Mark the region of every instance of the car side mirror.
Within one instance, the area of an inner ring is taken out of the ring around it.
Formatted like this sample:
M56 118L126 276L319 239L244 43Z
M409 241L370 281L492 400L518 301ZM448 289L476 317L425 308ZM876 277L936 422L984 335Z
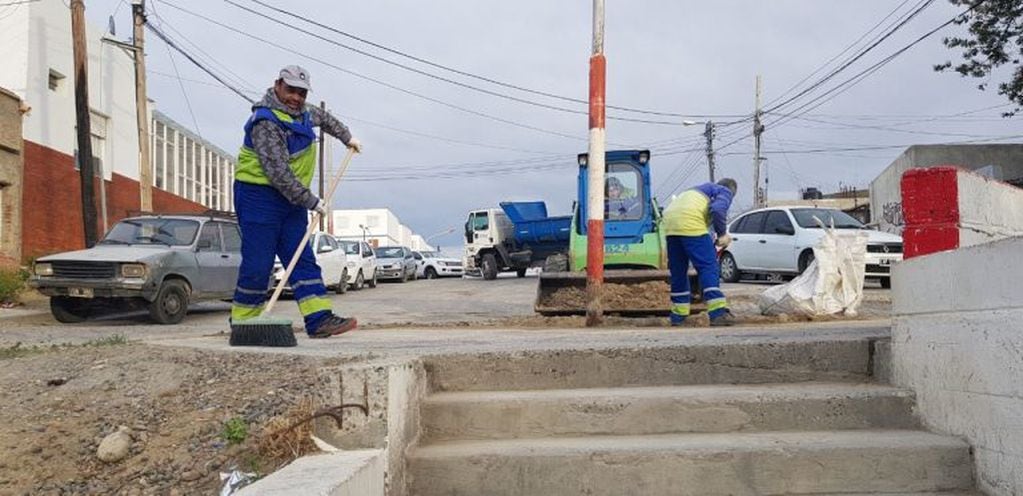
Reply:
M199 240L197 244L197 249L200 250L207 250L212 248L212 241L207 239L202 239L204 240Z
M774 229L777 234L788 235L794 235L796 230L791 226L778 226Z

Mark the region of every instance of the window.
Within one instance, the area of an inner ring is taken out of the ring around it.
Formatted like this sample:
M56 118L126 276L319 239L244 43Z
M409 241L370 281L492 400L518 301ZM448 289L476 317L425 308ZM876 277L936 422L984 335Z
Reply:
M800 208L798 209L793 209L792 213L799 225L804 228L821 228L814 217L821 220L825 225L830 227L833 221L835 229L860 229L864 228L863 224L853 217L842 211L836 209L816 208Z
M220 236L219 223L209 222L203 226L200 234L199 243L200 246L199 251L209 251L218 252L223 251ZM206 248L201 246L207 241L210 243L210 247Z
M745 233L749 234L762 233L761 229L767 212L756 212L748 215L740 220L738 225L738 229L733 232L737 233Z
M366 258L370 257L374 255L374 253L371 247L366 243L361 243L363 252L363 257Z
M483 231L489 229L488 214L487 212L476 212L472 217L472 229L475 231Z
M633 164L625 162L608 164L605 188L605 219L612 220L640 220L644 213L642 198L643 192L642 176L640 172Z
M319 236L318 241L316 248L318 252L323 252L325 247L326 248L330 246L330 241L328 236Z
M423 260L423 255L417 252L415 252L414 251L413 256L416 260Z
M240 253L241 245L241 234L238 226L234 224L222 224L222 229L224 241L224 251L229 252Z
M107 132L107 117L99 113L94 110L90 110L90 131L91 137L90 141L92 156L93 175L97 177L103 177L103 170ZM75 170L80 170L78 151L77 146L74 152L75 166Z
M784 211L777 210L768 212L765 223L764 230L764 234L781 234L790 235L794 234L794 230L788 216Z

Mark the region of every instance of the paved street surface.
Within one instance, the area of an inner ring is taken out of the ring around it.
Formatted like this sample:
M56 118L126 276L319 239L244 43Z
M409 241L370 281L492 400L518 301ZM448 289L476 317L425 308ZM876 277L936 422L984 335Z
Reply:
M486 281L478 278L423 280L400 283L380 283L377 288L369 288L340 295L330 293L337 312L358 317L362 329L354 335L345 337L344 341L367 339L366 349L375 348L375 344L406 342L410 339L430 341L437 335L450 339L474 327L490 327L485 336L476 338L488 341L507 331L516 335L525 332L540 339L543 330L524 330L520 328L544 326L542 320L534 319L533 306L538 279L533 275L520 279L507 274L494 281ZM168 326L153 324L145 312L112 314L80 324L60 324L49 314L47 298L35 296L24 306L14 309L0 309L0 346L66 343L79 343L119 334L130 340L176 342L189 338L203 337L226 342L230 304L222 302L196 304L182 323ZM726 293L738 313L755 313L756 296L769 285L763 284L725 284ZM888 317L889 293L869 283L862 314L871 319ZM301 319L294 301L286 299L277 306L274 313L300 323ZM566 330L579 325L570 322L550 325L552 335L580 334L580 329ZM447 327L455 330L441 330L437 327ZM806 323L789 325L805 327ZM643 325L651 326L649 318ZM524 325L524 319L533 319Z

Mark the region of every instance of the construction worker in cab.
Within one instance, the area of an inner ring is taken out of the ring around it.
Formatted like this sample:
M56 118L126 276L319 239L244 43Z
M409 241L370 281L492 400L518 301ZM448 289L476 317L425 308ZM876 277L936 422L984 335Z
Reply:
M361 152L361 145L343 123L322 109L305 105L307 94L311 90L309 73L303 68L292 65L281 70L278 78L262 99L252 107L252 114L244 126L244 143L239 154L234 183L235 207L242 233L242 260L232 306L231 319L235 322L259 316L266 299L275 257L286 263L291 260L307 230L309 210L327 216L329 206L309 190L316 165L316 127L340 140L356 153ZM353 330L358 321L334 314L322 276L311 248L307 243L288 281L303 316L305 328L310 337L323 338Z
M636 195L635 190L625 187L619 178L613 176L609 176L606 181L605 196L605 218L612 220L625 220L633 217L637 218L642 215L640 208L640 203Z
M729 326L735 323L734 317L729 310L725 297L720 288L719 266L715 246L726 247L732 241L726 230L727 214L737 189L737 182L726 177L716 183L706 183L686 191L674 199L665 210L663 215L667 244L667 254L671 280L671 297L672 307L670 317L672 327L682 325L690 312L691 296L688 272L690 261L696 269L712 326ZM712 239L710 227L716 235Z

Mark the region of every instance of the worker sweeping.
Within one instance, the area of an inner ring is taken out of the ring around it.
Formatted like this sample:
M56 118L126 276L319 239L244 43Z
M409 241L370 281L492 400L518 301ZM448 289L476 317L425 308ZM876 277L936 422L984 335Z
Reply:
M290 260L304 236L308 225L308 211L314 211L325 216L329 206L309 190L316 165L316 134L313 128L318 126L358 154L362 147L343 123L322 109L305 106L306 96L311 89L309 72L293 64L281 69L278 78L262 99L252 107L252 115L245 124L244 144L239 154L234 183L235 207L242 233L242 260L232 306L231 318L233 324L258 317L262 310L275 259ZM306 332L313 338L323 338L353 330L357 324L356 318L342 317L333 313L322 277L311 248L307 243L288 281L303 317Z
M725 247L732 241L726 230L727 213L737 189L737 182L726 177L715 183L706 183L686 191L673 200L664 212L664 230L666 234L668 263L671 277L671 298L672 306L670 317L672 327L682 325L690 312L691 296L688 272L690 261L696 269L712 326L729 326L735 323L734 317L729 310L725 297L720 288L720 278L715 246ZM716 236L712 238L710 227Z

